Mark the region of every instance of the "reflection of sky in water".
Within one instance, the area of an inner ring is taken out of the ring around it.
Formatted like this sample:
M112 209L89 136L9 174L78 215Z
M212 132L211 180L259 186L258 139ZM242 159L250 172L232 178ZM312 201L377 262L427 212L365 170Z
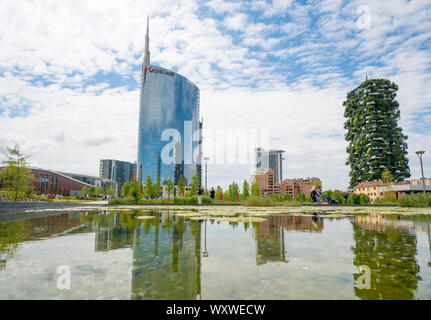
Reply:
M71 214L41 219L30 219L23 222L0 223L0 257L7 263L0 267L0 299L164 299L351 299L379 297L396 297L431 299L431 281L430 250L426 225L431 223L431 217L392 219L376 215L364 218L327 219L306 217L271 217L267 222L251 224L207 221L205 234L205 222L192 221L164 214L162 219L139 220L128 214L91 214L86 217ZM364 261L373 266L373 275L379 284L370 291L358 291L354 287L355 265ZM58 265L69 265L72 273L72 290L57 290L56 285L56 269ZM390 283L385 271L398 270ZM11 242L19 243L12 253L6 250ZM208 256L204 257L205 239ZM408 272L407 280L402 280Z
M23 244L12 259L8 261L5 270L0 271L0 299L96 299L100 297L107 299L119 298L126 299L130 298L131 268L131 249L125 249L103 252L94 252L95 233L87 233L60 237L50 238L45 240L28 242ZM57 269L58 265L69 265L71 272L71 290L58 290L56 286L57 276Z

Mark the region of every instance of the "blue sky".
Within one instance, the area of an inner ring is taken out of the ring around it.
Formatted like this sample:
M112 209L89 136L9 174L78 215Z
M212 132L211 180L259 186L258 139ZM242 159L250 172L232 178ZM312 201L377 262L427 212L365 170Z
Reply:
M325 188L346 189L348 182L343 123L342 103L348 91L359 85L366 77L387 78L399 85L398 100L401 106L401 125L408 136L410 166L413 178L419 177L419 164L414 152L418 149L431 150L429 135L431 126L431 19L431 4L428 0L354 1L329 0L315 1L274 0L226 1L165 0L161 1L100 1L5 0L0 2L0 140L0 149L19 141L24 152L31 155L30 162L39 167L97 175L99 158L112 158L131 161L136 159L138 103L138 82L144 46L146 15L150 15L150 47L152 64L161 66L177 71L197 84L201 90L201 114L204 118L204 152L211 155L214 136L233 129L246 130L259 128L270 132L270 147L286 150L283 178L317 176L322 178ZM250 164L215 164L210 161L208 180L210 184L226 186L234 180L239 181L250 177ZM425 174L430 175L431 166L425 153Z

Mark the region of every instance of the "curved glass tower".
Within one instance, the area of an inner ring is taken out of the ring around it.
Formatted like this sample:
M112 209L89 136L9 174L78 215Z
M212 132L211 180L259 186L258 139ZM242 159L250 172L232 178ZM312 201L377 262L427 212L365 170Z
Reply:
M181 175L187 184L191 183L193 174L197 174L200 181L201 169L201 141L199 116L200 98L199 88L188 79L174 72L167 69L150 65L150 61L148 30L148 20L147 23L147 31L141 81L138 142L138 179L145 184L146 176L150 176L154 183L159 175L162 185L170 177L176 184Z

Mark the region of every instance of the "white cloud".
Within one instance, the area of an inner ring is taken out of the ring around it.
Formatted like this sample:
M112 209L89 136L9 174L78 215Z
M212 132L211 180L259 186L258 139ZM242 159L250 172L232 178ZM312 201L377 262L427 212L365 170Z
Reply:
M417 116L431 105L431 57L429 43L431 36L430 1L393 0L390 5L380 1L352 1L343 6L344 2L335 0L301 3L289 1L253 1L247 6L240 2L215 0L202 4L192 0L138 1L61 1L5 1L0 4L0 132L0 148L20 142L24 151L32 156L30 160L42 167L97 175L99 158L116 158L132 161L136 159L138 105L137 70L143 50L146 14L150 15L150 47L152 63L176 70L201 87L201 110L208 134L216 129L269 127L276 147L287 151L284 177L320 176L327 187L345 188L348 182L343 124L342 102L347 92L359 84L366 76L387 77L399 85L398 100L401 106L401 123L409 139L410 161L413 177L419 176L419 167L414 151L418 148L431 150L429 131L417 130ZM209 166L209 180L225 186L233 180L241 181L251 173L247 166ZM359 29L357 8L362 5L370 6L372 16L370 29ZM120 84L111 89L109 73L130 77L136 81L131 88ZM199 10L204 7L217 16L203 15ZM425 172L431 172L430 162L425 160Z

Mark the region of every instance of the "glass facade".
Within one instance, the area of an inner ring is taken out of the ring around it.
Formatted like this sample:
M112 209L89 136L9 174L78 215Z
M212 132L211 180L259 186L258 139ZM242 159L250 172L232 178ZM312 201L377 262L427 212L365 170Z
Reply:
M199 119L200 97L199 88L186 78L174 72L160 67L148 66L142 73L140 100L140 109L138 143L138 178L145 184L146 177L150 176L154 183L159 175L161 183L165 183L169 177L176 183L181 175L187 184L191 184L193 174L199 173L201 154L199 146L200 137L199 132L200 124Z
M132 181L136 177L136 173L137 167L136 163L131 163L126 161L122 161L110 159L101 159L99 169L99 177L113 180L118 182L118 189L121 194L121 189L123 185L127 182Z

